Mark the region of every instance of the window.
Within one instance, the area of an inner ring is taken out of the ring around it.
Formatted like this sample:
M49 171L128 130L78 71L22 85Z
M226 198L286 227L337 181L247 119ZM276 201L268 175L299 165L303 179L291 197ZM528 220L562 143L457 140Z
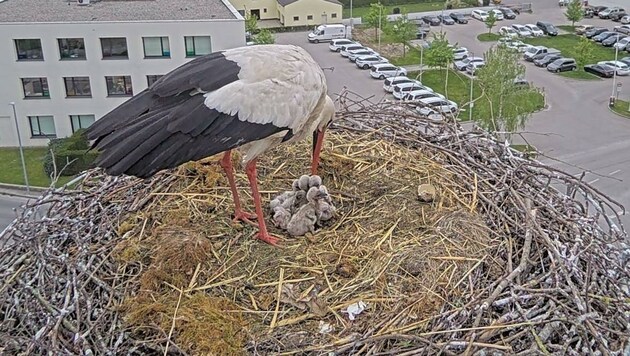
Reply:
M267 8L263 8L263 13L267 13Z
M332 13L331 16L331 18L337 18L337 14L336 13Z
M243 10L238 10L239 14L244 17L246 16L245 13L245 11Z
M313 15L307 15L307 20L313 20Z
M91 97L91 90L89 77L64 77L64 81L66 92L66 97Z
M211 36L186 36L185 38L186 56L189 57L199 56L209 54L211 53Z
M95 116L93 115L70 115L71 124L73 133L81 129L87 128L95 122Z
M125 38L101 38L101 43L102 49L103 59L128 59L128 53L127 46Z
M49 90L47 80L47 78L22 78L22 82L24 93L25 98L49 98Z
M129 76L106 76L107 91L109 96L133 96L131 77Z
M58 39L58 42L61 60L86 60L86 55L84 43L83 38L66 38L62 39Z
M53 116L28 116L31 132L31 136L35 138L38 137L55 137L56 135L54 120Z
M293 21L299 21L299 16L294 16L293 19Z
M19 61L26 60L43 60L43 52L40 39L16 39L15 42L17 53L17 57Z
M143 37L143 41L144 51L145 58L166 58L170 57L170 50L169 41L168 37Z
M164 75L147 75L147 81L149 87Z

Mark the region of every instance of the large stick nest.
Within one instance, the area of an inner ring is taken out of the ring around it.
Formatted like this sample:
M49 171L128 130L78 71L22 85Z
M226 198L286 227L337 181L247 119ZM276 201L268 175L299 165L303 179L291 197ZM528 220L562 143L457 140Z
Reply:
M432 121L416 115L413 109L400 104L362 104L342 95L340 116L327 140L320 172L338 208L338 215L314 235L296 239L285 237L279 249L252 239L256 228L231 222L232 197L215 158L187 165L145 181L129 177L112 177L91 169L77 190L51 190L19 212L18 217L0 237L0 354L323 354L421 355L446 354L630 354L630 294L626 236L617 214L619 205L580 179L531 160L480 131L464 131L455 123ZM308 171L310 146L306 143L276 149L259 162L259 178L264 200L290 188L292 180ZM419 201L417 187L428 183L437 190L432 203ZM344 309L358 301L368 305L352 322ZM246 189L240 189L246 206L253 206ZM241 186L246 187L244 175L236 175Z

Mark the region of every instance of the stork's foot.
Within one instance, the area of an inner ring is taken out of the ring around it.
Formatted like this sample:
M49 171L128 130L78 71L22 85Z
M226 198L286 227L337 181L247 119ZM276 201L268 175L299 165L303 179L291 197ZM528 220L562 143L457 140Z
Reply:
M268 233L269 232L263 232L261 231L257 233L255 237L258 239L267 243L274 246L278 246L279 238Z
M236 210L234 214L233 222L243 222L249 224L253 226L258 227L258 224L253 221L251 221L257 219L257 215L252 213L247 212L240 210Z

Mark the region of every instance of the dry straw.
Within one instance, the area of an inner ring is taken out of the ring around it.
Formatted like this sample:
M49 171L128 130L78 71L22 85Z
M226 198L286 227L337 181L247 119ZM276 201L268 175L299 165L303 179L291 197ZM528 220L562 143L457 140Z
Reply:
M314 235L296 239L283 236L281 249L254 240L255 227L231 223L232 199L216 159L188 164L145 181L107 176L98 170L89 171L78 191L51 190L22 210L0 239L0 353L105 354L320 354L324 352L367 355L500 354L620 354L629 352L630 299L623 230L615 213L619 209L614 202L578 178L526 158L480 131L463 131L457 124L418 117L410 107L385 103L372 104L343 95L340 102L342 110L324 149L321 174L338 208L338 215ZM259 172L265 202L308 170L310 146L306 143L279 148L262 159ZM437 192L434 202L422 203L416 195L419 184L431 184ZM350 322L344 308L361 300L367 309ZM236 175L247 207L252 205L243 174Z

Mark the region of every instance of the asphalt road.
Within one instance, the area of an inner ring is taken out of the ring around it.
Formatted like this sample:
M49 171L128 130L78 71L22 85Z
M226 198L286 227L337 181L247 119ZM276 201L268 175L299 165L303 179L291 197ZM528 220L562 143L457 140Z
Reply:
M630 209L630 120L616 116L608 110L607 103L613 89L612 80L575 81L553 74L526 62L526 79L545 90L548 106L547 110L534 114L527 124L523 136L548 158L539 158L546 163L575 175L587 172L584 180ZM364 97L372 96L376 100L383 98L382 81L372 79L369 74L357 69L353 63L328 50L328 44L309 44L305 32L297 33L282 33L277 36L277 43L294 44L305 47L322 67L335 67L334 71L326 71L330 94L338 94L344 86ZM482 43L476 40L477 35L487 31L486 25L472 18L468 25L443 26L451 43L456 43L480 55L490 47L492 43ZM501 26L517 23L524 24L545 20L558 24L567 24L563 8L559 8L556 1L544 0L532 0L533 14L522 14L515 20L498 21L495 31ZM618 77L618 82L622 84L621 99L630 97L630 77ZM582 23L602 25L611 28L616 24L608 20L586 19ZM630 226L630 216L624 216L624 226ZM439 31L439 27L432 27L433 31ZM507 4L519 2L507 0Z
M15 219L16 215L13 209L17 208L28 201L24 198L0 194L0 233Z

